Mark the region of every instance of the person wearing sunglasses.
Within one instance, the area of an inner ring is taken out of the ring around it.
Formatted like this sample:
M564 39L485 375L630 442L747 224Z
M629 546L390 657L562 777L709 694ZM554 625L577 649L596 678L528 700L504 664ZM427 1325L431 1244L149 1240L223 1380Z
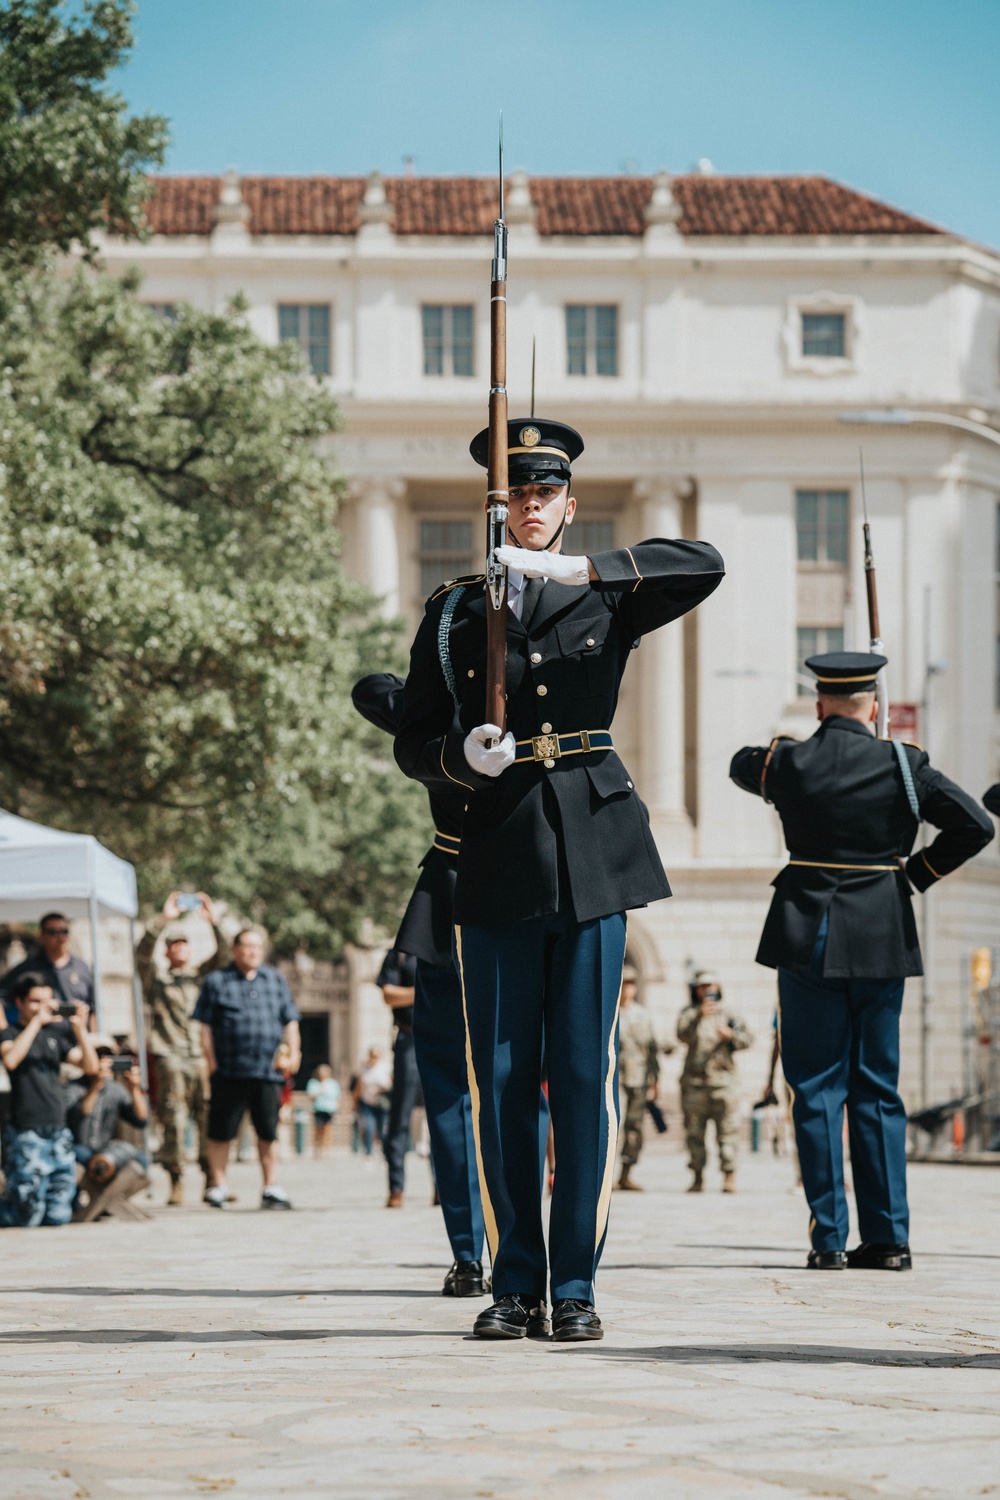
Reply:
M28 972L41 974L52 989L57 1003L73 1004L84 1003L89 1009L88 1030L95 1031L93 974L89 965L82 958L70 952L70 926L66 916L52 911L41 918L39 926L39 951L33 952L22 962L0 977L0 996L9 1024L17 1025L18 1013L13 997L15 988L20 977Z

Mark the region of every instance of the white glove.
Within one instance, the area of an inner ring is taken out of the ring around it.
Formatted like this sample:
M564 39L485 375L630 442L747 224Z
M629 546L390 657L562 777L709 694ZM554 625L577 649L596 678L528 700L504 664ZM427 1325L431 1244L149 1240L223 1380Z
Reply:
M589 559L585 556L569 556L543 551L536 552L510 545L503 545L496 548L494 554L496 561L503 566L522 573L526 578L545 578L569 586L583 586L589 583Z
M498 743L488 748L486 742L498 740L501 732L499 726L492 724L484 724L471 731L464 741L464 755L471 769L478 774L496 778L515 761L516 749L513 735L508 731Z

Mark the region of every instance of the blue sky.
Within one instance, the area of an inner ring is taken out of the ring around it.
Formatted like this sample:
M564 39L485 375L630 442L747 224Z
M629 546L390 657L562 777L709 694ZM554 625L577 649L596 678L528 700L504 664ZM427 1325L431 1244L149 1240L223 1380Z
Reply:
M134 109L168 115L174 137L167 168L174 172L329 173L399 172L409 155L420 173L479 173L493 170L497 112L503 107L508 164L539 175L688 170L702 156L727 173L824 173L994 247L1000 247L1000 0L570 0L176 0L139 0L136 52L115 81Z

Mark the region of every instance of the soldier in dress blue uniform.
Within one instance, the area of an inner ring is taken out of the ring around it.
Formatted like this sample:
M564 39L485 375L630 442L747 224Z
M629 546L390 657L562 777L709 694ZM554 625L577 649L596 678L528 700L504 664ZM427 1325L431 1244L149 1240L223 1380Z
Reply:
M490 1279L483 1267L484 1222L480 1195L467 1067L463 1002L453 951L454 894L464 794L431 792L429 798L435 840L421 862L421 872L397 933L393 949L416 959L412 1029L413 1046L426 1110L436 1187L454 1260L443 1284L443 1296L481 1296L490 1290ZM380 729L395 735L401 720L404 680L390 673L376 673L359 680L352 691L352 702L361 714ZM540 1102L538 1171L544 1173L549 1109L543 1093Z
M553 1301L552 1333L560 1341L602 1337L592 1287L606 1232L614 1169L618 1102L616 1021L625 945L625 911L670 894L641 799L614 749L610 728L627 659L643 635L686 613L714 591L725 573L719 553L705 542L653 540L587 557L566 556L562 549L577 506L570 492L571 464L584 450L580 435L562 423L522 418L509 423L510 544L497 552L509 572L506 676L508 733L485 721L486 601L483 575L457 580L432 595L413 646L395 755L402 769L432 790L462 793L464 806L455 898L456 945L467 1025L469 1073L484 1214L492 1256L494 1305L476 1320L479 1337L547 1337L547 1268ZM547 1266L536 1158L543 1039L556 1151ZM487 432L472 443L473 458L486 466Z
M460 987L453 961L453 901L464 793L432 791L430 798L435 840L421 862L421 871L393 947L417 960L412 1024L413 1042L427 1115L436 1185L454 1261L442 1287L445 1296L481 1296L490 1289L482 1264L484 1231L466 1066L464 1020ZM380 673L361 678L352 691L353 704L366 719L391 735L400 727L404 680L392 674Z
M778 970L782 1068L793 1097L793 1116L804 1188L811 1212L809 1267L910 1270L905 1165L906 1112L898 1093L899 1025L905 977L923 973L911 899L978 853L992 838L993 826L972 798L932 767L920 747L873 738L876 677L887 659L871 653L828 653L805 662L817 679L819 729L804 743L780 736L767 747L745 747L733 758L730 774L737 785L776 806L791 858L774 882L775 891L756 960ZM842 1121L846 1104L861 1244L847 1254L848 1214L843 1172ZM920 820L941 830L934 842L911 855Z

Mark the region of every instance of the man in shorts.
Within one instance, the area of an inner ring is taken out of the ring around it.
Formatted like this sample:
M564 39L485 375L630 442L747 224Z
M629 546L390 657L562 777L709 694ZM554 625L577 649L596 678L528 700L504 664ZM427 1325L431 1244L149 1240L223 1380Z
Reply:
M286 981L276 969L264 964L265 938L258 929L246 929L236 936L231 964L206 976L193 1017L202 1024L202 1045L210 1076L207 1152L210 1184L204 1201L223 1210L229 1198L226 1176L230 1145L247 1110L257 1137L263 1180L262 1209L290 1209L288 1194L277 1183L278 1156L277 1133L283 1075L275 1065L275 1055L283 1041L288 1048L287 1069L293 1076L302 1064L298 1014Z

